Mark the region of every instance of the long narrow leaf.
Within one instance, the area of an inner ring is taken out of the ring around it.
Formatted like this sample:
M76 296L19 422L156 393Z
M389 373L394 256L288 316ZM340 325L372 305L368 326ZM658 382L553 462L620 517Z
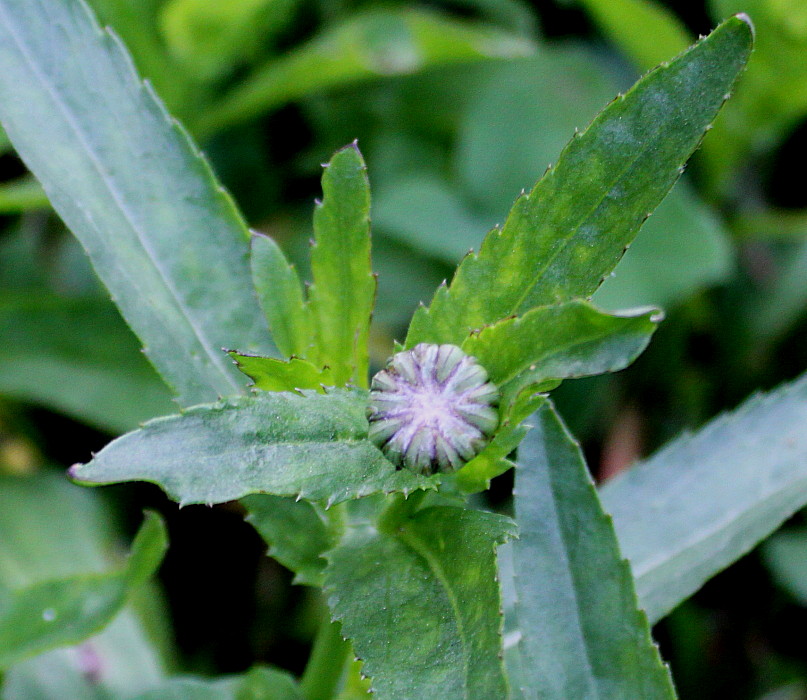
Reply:
M122 609L130 592L145 582L157 569L167 548L167 538L164 525L157 514L149 514L135 540L128 562L122 570L110 573L75 577L39 583L17 590L0 589L0 669L4 669L17 661L57 646L76 643L97 632Z
M534 425L520 448L516 480L515 508L520 537L513 545L517 617L520 634L522 694L525 699L564 700L583 698L618 700L630 698L675 699L672 682L651 639L647 618L639 609L629 565L621 557L612 523L601 507L579 448L548 401L533 416Z
M309 301L317 342L319 364L330 368L335 384L342 385L352 380L360 386L366 386L368 365L368 339L370 319L375 298L376 282L371 270L370 253L370 192L365 163L355 143L335 153L322 176L323 201L317 204L314 216L314 244L311 250L313 284L309 291Z
M193 132L207 135L224 127L253 118L286 102L323 91L382 76L408 74L439 65L499 57L503 58L527 55L535 49L533 43L523 38L482 25L460 22L433 12L411 9L377 9L358 14L335 26L328 27L312 39L279 58L272 59L240 84L217 105L200 117Z
M19 154L42 184L55 209L80 240L129 323L143 342L148 356L184 404L196 403L241 391L244 383L220 347L271 350L265 323L253 297L247 260L247 229L231 200L215 181L209 166L176 122L172 121L153 92L138 79L127 53L112 35L100 29L83 1L0 0L0 118Z
M738 559L807 502L807 376L766 395L754 397L732 413L717 418L695 434L681 437L601 488L603 507L612 514L623 552L631 562L641 603L653 623L661 618L723 568Z
M314 341L311 312L305 301L303 288L295 267L289 263L281 249L273 239L263 234L253 233L251 241L251 265L252 277L259 301L265 313L273 339L281 353L287 357L307 357Z
M516 202L501 230L494 229L485 239L478 254L470 254L459 267L450 287L439 287L430 307L418 308L407 337L408 348L420 342L461 343L471 331L535 307L591 295L616 264L642 224L675 183L685 163L716 116L748 58L752 43L752 31L748 19L737 15L669 64L659 67L604 110L582 134L576 135L562 152L556 167L548 172L529 194L523 194Z
M0 476L0 587L22 589L48 581L102 574L117 570L121 563L116 517L101 493L69 484L61 471L42 470L30 476ZM61 646L12 665L2 676L0 696L5 700L97 700L106 693L127 694L138 692L154 685L162 678L163 659L172 653L170 642L164 634L156 647L152 635L161 633L164 611L153 593L154 585L140 590L132 602L124 608L102 632L81 641L79 646ZM76 661L91 656L103 673L87 675L86 666ZM137 605L147 596L149 606Z

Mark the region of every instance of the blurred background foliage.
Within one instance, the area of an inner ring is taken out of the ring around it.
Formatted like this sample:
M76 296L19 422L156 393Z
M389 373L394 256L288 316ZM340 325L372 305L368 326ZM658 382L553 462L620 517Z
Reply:
M637 365L617 375L568 382L555 394L562 413L582 441L596 476L604 480L675 435L734 405L750 393L794 377L807 366L807 236L807 5L801 0L434 0L418 3L324 0L89 0L102 21L113 27L171 112L198 140L255 228L275 237L303 271L321 166L334 150L357 138L367 161L373 190L374 262L380 281L372 348L377 366L387 357L413 311L505 214L521 189L531 187L571 136L642 73L673 56L728 14L746 11L757 25L757 47L745 77L679 183L651 218L595 301L608 310L650 304L663 306L668 318ZM130 696L171 673L236 674L262 661L299 673L307 656L320 599L265 555L265 546L237 506L175 508L154 487L129 485L91 492L71 485L61 476L65 467L147 418L172 412L174 405L83 256L0 131L0 582L9 586L104 569L118 560L146 505L166 514L172 544L157 586L142 591L110 628L83 645L48 653L13 667L3 678L3 699ZM720 575L655 629L684 699L807 699L807 521L801 514L754 552ZM494 483L490 504L506 507L511 483L507 474Z

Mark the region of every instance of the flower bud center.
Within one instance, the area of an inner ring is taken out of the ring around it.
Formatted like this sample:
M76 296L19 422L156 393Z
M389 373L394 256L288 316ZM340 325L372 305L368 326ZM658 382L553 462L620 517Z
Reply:
M465 354L457 346L421 344L410 350L396 354L385 369L378 373L373 379L368 416L370 423L370 437L394 464L425 474L454 471L478 454L485 446L498 424L498 413L495 408L499 395L495 386L488 381L487 373L475 359Z

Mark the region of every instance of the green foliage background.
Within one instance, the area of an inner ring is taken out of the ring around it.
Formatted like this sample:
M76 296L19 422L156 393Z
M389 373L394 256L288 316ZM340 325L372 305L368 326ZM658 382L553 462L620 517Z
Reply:
M456 0L404 4L318 0L91 0L94 10L120 37L173 115L197 139L248 221L242 221L223 193L213 209L197 207L193 192L173 192L170 181L138 184L132 195L181 201L183 238L170 242L181 250L202 225L225 235L248 236L247 227L273 236L307 281L311 216L322 164L339 148L358 138L372 184L373 267L379 274L369 364L380 368L414 311L467 253L556 158L566 141L642 73L673 56L732 12L747 11L756 23L757 47L745 76L686 173L643 227L638 239L593 300L609 310L656 304L668 316L636 365L618 374L568 381L553 394L558 409L580 442L596 479L606 479L675 436L736 405L756 389L769 389L802 373L807 365L807 199L799 172L807 155L807 15L800 2L781 0L715 0L711 2ZM99 691L81 647L56 650L11 666L3 678L3 699L31 698L55 672L77 699L107 692L134 698L141 683L168 673L228 674L221 687L232 694L261 688L270 669L246 670L260 661L301 673L323 602L272 560L238 504L177 508L150 485L85 492L55 476L147 418L174 412L173 403L78 248L4 138L0 138L0 575L8 586L86 575L109 577L110 594L126 610L92 644L108 673ZM806 592L807 529L800 513L779 533L709 583L654 629L683 698L807 698ZM212 276L183 302L183 324L241 352L271 348L260 328L225 277ZM156 589L121 592L140 564L160 550L158 521L152 515L126 565L121 544L138 529L146 505L166 517L171 544ZM294 543L277 538L269 511L245 501L258 532L275 534L273 556L296 570L301 583L321 582L319 550L300 563ZM696 497L717 500L737 473L751 473L766 457L765 445L749 445L744 458L709 456L724 469ZM186 404L213 399L241 380L226 358L204 358L201 365L222 363L216 383L175 386ZM763 404L732 419L749 430L764 420L798 434L802 415ZM615 482L602 490L605 505L622 488L648 509L667 484L657 473L660 483ZM205 294L234 297L231 313L202 328L194 318ZM630 518L614 516L623 549L633 557L693 555L666 551L663 531L653 552L631 551ZM333 563L348 576L368 553L397 547L394 540L355 540L356 557ZM495 479L484 504L511 513L512 473ZM637 591L654 620L666 611L665 591L640 578ZM784 499L803 486L792 470L767 486L771 497ZM155 306L173 293L152 280L136 280ZM340 378L350 375L350 342L331 336L323 341L344 350ZM310 312L326 318L343 311L326 308L313 289ZM190 149L169 154L192 168L206 168ZM194 697L193 680L175 681L177 697ZM171 327L155 330L149 348L171 341ZM143 143L143 158L167 156L159 143ZM221 260L221 264L249 279L244 260ZM551 415L544 413L543 427L564 445ZM273 256L264 239L254 237L254 254ZM294 513L311 530L321 513ZM349 682L344 698L360 697L359 677ZM301 305L295 281L283 303ZM308 330L289 328L289 348ZM318 206L320 220L340 214ZM373 297L373 281L366 278L365 300ZM428 527L428 511L411 530ZM362 319L369 304L348 311ZM569 464L580 460L567 444ZM694 523L682 512L682 531ZM689 462L685 447L676 464Z

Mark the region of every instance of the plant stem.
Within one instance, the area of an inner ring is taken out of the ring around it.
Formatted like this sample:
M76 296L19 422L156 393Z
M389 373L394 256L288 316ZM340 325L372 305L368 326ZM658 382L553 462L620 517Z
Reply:
M334 696L342 676L350 648L349 643L341 637L341 624L331 621L326 613L316 636L311 654L302 677L300 685L303 694L307 700L331 700Z

